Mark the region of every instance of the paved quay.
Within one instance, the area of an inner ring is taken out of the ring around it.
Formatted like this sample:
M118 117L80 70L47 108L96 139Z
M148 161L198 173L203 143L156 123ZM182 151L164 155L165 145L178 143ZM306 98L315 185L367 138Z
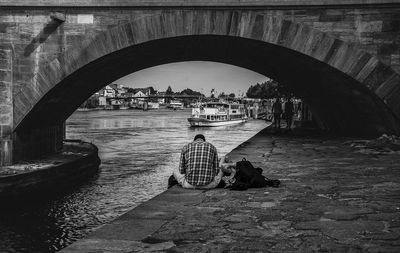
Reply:
M262 188L243 191L231 191L226 189L202 190L185 190L178 187L174 187L135 208L112 222L101 227L86 238L75 243L66 248L61 252L400 252L400 154L398 150L383 148L371 145L366 149L365 142L348 139L300 137L285 135L271 135L268 130L264 130L232 151L230 155L230 160L237 161L244 157L263 169L267 177L281 179L282 185L278 188Z

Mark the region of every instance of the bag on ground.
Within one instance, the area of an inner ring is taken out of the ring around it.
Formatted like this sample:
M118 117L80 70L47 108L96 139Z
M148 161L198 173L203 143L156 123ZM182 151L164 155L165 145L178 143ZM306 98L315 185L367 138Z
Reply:
M252 165L250 161L247 161L244 157L242 160L236 163L236 173L235 177L236 179L236 185L232 185L231 190L245 190L248 188L259 188L268 186L273 187L279 187L281 181L274 179L269 179L262 175L262 168L256 168Z

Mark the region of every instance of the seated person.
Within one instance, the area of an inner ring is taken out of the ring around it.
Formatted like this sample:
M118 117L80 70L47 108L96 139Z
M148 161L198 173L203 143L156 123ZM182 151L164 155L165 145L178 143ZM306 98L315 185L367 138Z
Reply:
M218 167L219 160L216 148L211 144L205 141L205 135L199 134L195 136L194 141L184 146L181 153L180 162L179 166L174 170L173 174L178 183L184 188L199 189L209 189L217 187L221 180L223 173Z

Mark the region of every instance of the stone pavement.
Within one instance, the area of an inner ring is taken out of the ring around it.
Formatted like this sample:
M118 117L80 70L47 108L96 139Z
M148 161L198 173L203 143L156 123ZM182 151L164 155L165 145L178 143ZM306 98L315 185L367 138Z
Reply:
M225 189L218 189L206 191L196 190L184 190L178 187L174 187L137 207L109 224L105 225L86 238L66 248L62 252L256 252L400 252L400 152L367 152L351 145L348 139L311 138L282 135L271 135L265 130L231 152L230 157L234 162L245 157L255 165L264 168L264 173L267 177L280 179L283 183L280 188L250 189L246 191L232 191Z

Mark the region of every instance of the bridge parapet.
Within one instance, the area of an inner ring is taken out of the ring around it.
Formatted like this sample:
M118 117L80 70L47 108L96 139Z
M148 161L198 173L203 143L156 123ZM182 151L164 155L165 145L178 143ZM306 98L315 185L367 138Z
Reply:
M101 0L88 0L84 1L74 0L20 0L16 1L12 0L0 0L0 6L7 6L40 7L110 7L156 7L160 8L171 7L260 7L305 6L338 6L361 5L368 6L372 5L393 4L399 4L399 1L395 0L245 0L247 1L239 0L133 0L109 0L105 1Z

